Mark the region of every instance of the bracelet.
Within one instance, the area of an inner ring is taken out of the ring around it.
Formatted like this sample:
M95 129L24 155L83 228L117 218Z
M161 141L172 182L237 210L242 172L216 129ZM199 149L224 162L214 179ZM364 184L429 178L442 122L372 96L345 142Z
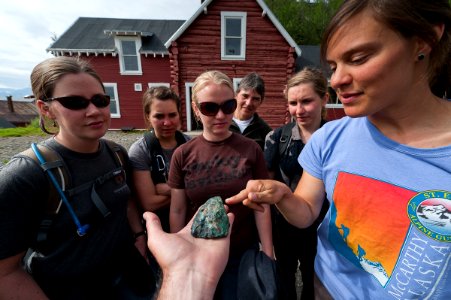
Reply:
M142 230L144 231L142 231L135 233L134 234L134 238L137 239L138 237L146 235L146 231Z

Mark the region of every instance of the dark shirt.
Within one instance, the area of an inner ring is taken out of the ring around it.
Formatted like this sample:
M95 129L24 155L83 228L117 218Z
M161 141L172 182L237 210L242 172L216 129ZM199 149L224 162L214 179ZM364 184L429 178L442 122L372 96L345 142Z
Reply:
M232 123L229 129L233 132L240 134L253 140L259 145L262 150L264 150L265 138L266 136L272 129L256 112L253 119L250 124L246 128L242 134L239 127L232 119Z

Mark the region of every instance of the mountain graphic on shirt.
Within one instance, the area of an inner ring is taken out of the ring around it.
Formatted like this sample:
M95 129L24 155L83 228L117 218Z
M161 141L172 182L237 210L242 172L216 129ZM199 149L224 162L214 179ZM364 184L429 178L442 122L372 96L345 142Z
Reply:
M358 175L340 172L337 178L333 198L333 204L330 209L331 219L329 226L329 239L331 243L339 253L358 267L373 275L383 287L388 282L398 260L411 223L406 212L409 200L417 193L394 185Z

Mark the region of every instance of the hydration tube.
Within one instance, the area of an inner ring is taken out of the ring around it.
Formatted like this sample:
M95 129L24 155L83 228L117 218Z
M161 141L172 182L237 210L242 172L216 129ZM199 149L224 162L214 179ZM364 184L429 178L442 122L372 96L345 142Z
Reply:
M77 234L80 236L84 236L87 232L89 228L89 224L81 225L81 224L73 209L62 190L53 174L50 170L46 171L57 191L68 210L77 227ZM30 145L32 149L41 164L47 163L46 162L44 158L41 154L35 142Z

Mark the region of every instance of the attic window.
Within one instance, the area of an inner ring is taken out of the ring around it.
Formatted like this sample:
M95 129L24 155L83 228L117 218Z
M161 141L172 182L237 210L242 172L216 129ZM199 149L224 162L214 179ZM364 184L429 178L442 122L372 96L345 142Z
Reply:
M116 37L115 41L116 45L119 50L120 58L120 71L122 75L142 75L141 63L139 50L141 46L141 38L126 37L128 38L122 37Z
M245 60L246 40L246 12L221 12L221 59L226 60Z

